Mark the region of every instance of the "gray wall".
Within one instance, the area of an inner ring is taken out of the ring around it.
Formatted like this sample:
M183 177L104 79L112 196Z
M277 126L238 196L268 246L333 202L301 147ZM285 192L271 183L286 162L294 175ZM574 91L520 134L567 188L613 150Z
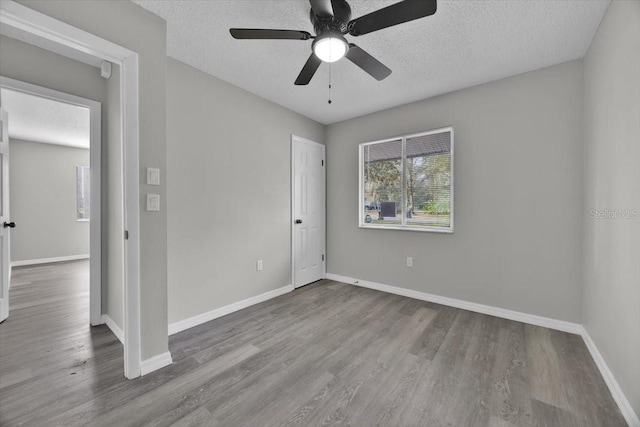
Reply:
M169 226L168 231L169 253L169 322L172 323L291 283L290 258L290 141L291 133L319 142L324 142L324 126L172 59L168 59L167 89L168 127L168 193ZM255 265L257 259L264 259L264 270L257 273Z
M0 35L0 75L30 83L101 102L106 102L106 89L105 80L101 78L99 69L70 59L17 40Z
M10 38L0 36L0 75L94 100L102 103L102 118L101 122L102 136L101 152L102 166L102 253L108 255L116 241L112 240L109 247L109 230L113 231L111 236L117 235L122 246L122 233L116 231L109 216L121 197L117 185L108 185L122 173L116 163L117 158L112 158L110 162L108 158L118 152L118 146L112 147L119 142L119 123L113 120L119 110L118 99L118 77L114 76L108 81L101 77L99 69ZM110 316L119 327L124 326L123 318L122 271L118 274L114 268L115 258L102 257L102 313ZM117 72L116 66L113 73Z
M17 227L11 231L11 262L89 254L89 221L77 221L76 178L76 166L89 166L89 149L84 149L12 139L10 143L10 185L11 219L17 223Z
M103 156L105 156L108 169L106 183L106 198L107 202L103 209L106 213L106 219L103 223L103 231L106 248L103 246L107 259L102 263L107 266L105 271L107 292L106 309L113 321L123 330L124 326L124 239L123 232L124 228L123 207L123 176L121 164L123 165L120 110L120 70L118 65L112 65L112 76L107 82L107 105L103 112L107 119L107 138L103 148Z
M640 219L609 218L597 219L592 216L592 211L640 210L640 2L624 1L612 1L585 59L585 177L584 208L584 266L583 323L608 365L636 413L640 413Z
M140 195L140 293L141 325L141 358L147 359L168 351L167 326L167 233L166 179L159 188L147 186L143 172L145 167L158 167L166 176L166 22L157 16L128 1L108 1L18 0L24 5L137 52L139 56L139 108L140 120L139 133ZM146 199L144 195L149 192L159 193L161 197L161 212L145 212ZM66 76L62 76L70 86L74 82Z
M582 62L578 60L478 86L329 126L327 132L327 176L328 272L341 275L578 323L581 315L582 245ZM449 126L455 127L455 234L446 234L358 228L358 143ZM413 257L414 268L406 268L407 256Z

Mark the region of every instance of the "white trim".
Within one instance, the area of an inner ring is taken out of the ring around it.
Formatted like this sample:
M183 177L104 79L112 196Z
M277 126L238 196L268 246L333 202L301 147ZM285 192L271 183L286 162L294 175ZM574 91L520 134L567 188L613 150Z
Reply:
M139 174L139 148L138 109L139 105L138 82L138 54L135 53L125 59L120 67L121 77L121 111L123 115L122 129L123 155L124 159L123 170L124 202L124 226L128 233L128 239L124 241L125 273L125 349L125 374L127 378L132 379L141 375L141 364L140 277L140 251Z
M324 259L322 262L322 270L321 279L326 277L327 254L326 247L326 171L327 167L326 152L326 146L311 140L291 134L291 139L290 152L291 162L290 191L290 209L291 215L290 219L291 253L291 282L295 289L296 280L295 279L295 169L294 146L296 142L311 144L321 147L322 151L322 159L324 163L322 170L322 186L323 208L323 214L322 225L323 229L322 236L322 252Z
M427 293L353 278L329 273L327 273L327 279L381 291L389 293L408 297L475 312L548 328L575 334L581 334L583 329L580 324L529 314L487 305Z
M102 107L100 102L17 80L0 76L0 86L15 91L72 105L88 108L90 112L90 171L91 177L90 194L102 195L101 182L101 164L102 140L101 127ZM92 220L90 226L90 320L92 325L100 325L101 317L102 274L101 269L101 197L91 197L90 205ZM75 259L70 258L44 262L58 262ZM15 265L30 265L28 264L11 264Z
M394 230L399 231L423 232L438 233L453 234L453 231L449 228L440 227L422 226L415 226L411 225L403 226L399 225L395 226L389 225L390 226L382 225L371 225L366 223L364 224L360 224L358 228L365 229Z
M63 22L10 0L2 0L0 8L0 23L76 50L120 65L123 59L131 54L130 50Z
M112 332L118 339L121 343L124 343L124 333L123 331L108 314L103 314L101 317L101 324L105 324Z
M66 256L47 258L26 260L16 261L12 261L11 264L12 267L27 266L33 265L53 263L70 261L86 259L90 259L90 254L82 254L80 255L76 255ZM104 322L92 323L92 324L96 325Z
M2 165L2 170L0 173L1 186L0 184L0 204L2 208L2 212L0 212L0 222L10 221L10 193L9 180L10 176L9 169L10 146L8 128L8 113L0 104L0 165ZM10 306L9 302L11 285L12 269L10 261L11 233L10 229L3 228L0 232L1 238L0 247L2 254L0 261L1 276L0 277L0 322L4 321L10 315Z
M262 294L239 301L198 315L169 324L168 328L169 336L185 330L243 309L271 299L287 293L293 291L295 287L291 284L286 286L266 292Z
M290 224L290 264L291 274L290 279L295 290L295 216L295 195L294 197L295 189L295 157L294 142L296 137L292 133L291 137L290 150Z
M374 141L360 143L358 147L359 157L358 169L359 173L358 184L359 197L358 210L358 227L362 229L370 229L429 232L453 234L454 230L454 164L455 160L454 151L454 130L453 126L448 126L437 129L415 133ZM447 132L451 133L450 155L451 159L450 194L450 223L449 227L441 227L410 225L406 224L407 220L404 208L406 205L406 191L402 190L402 197L401 204L403 207L400 218L402 224L394 225L379 225L366 223L364 213L364 159L363 157L364 147L375 144L396 141L401 141L403 166L402 181L401 188L406 189L406 167L405 163L406 149L406 141L411 138L435 134Z
M587 347L612 395L629 427L640 427L640 420L629 401L624 394L602 355L586 329L582 327L581 335Z
M173 363L171 354L168 350L167 352L160 354L148 359L143 360L140 367L141 371L141 375L143 376L167 366L171 365Z
M0 23L107 61L120 65L121 81L121 124L123 133L124 155L124 190L125 227L129 233L129 238L126 242L125 269L124 328L125 332L124 355L124 372L126 377L131 379L140 376L141 356L139 248L140 241L139 230L139 163L138 152L139 148L138 75L138 54L124 47L36 11L10 0L1 0L0 5Z
M44 140L37 140L36 138L26 139L17 137L12 139L20 140L31 143L41 144L51 146L59 146L79 149L82 150L90 150L90 146L81 146L71 143L67 143L60 141L51 142Z
M440 296L393 286L327 273L326 278L335 281L408 297L489 315L547 328L580 335L583 339L601 374L629 427L640 427L640 420L616 380L594 342L582 324L574 323L510 310L447 297Z

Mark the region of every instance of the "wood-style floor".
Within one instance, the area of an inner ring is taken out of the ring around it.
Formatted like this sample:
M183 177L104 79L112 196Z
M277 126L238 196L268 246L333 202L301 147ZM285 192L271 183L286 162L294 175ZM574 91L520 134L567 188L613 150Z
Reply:
M88 261L14 269L10 318L0 325L0 424L4 426L167 426L317 426L326 425L375 426L619 426L626 425L582 340L578 336L325 280L170 337L170 348L175 364L131 382L123 377L122 346L105 326L89 328Z

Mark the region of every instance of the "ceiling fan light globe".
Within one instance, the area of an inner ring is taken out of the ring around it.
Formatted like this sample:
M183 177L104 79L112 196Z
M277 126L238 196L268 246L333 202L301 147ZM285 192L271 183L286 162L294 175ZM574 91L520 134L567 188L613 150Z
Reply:
M313 51L318 58L324 62L335 62L344 57L348 49L348 45L344 37L332 35L327 37L318 38L313 45Z

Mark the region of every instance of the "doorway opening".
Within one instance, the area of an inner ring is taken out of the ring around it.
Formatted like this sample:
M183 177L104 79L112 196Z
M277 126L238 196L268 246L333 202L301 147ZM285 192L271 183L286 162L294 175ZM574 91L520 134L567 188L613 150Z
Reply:
M102 296L101 281L101 104L95 101L0 76L0 93L3 109L8 111L7 129L11 142L4 149L4 185L3 215L14 223L13 242L9 233L7 237L9 275L12 267L84 259L89 259L90 324L96 325L102 324L101 313ZM10 194L15 199L12 212Z
M124 323L122 332L124 351L124 373L127 378L135 378L141 375L140 286L140 255L139 156L139 65L138 53L90 33L60 21L22 5L11 1L2 1L0 5L0 21L2 33L52 52L83 62L89 61L107 62L118 67L119 89L119 99L118 103L119 133L122 143L122 160L119 165L122 169L123 228L120 233L124 240L124 262L123 271L124 305L123 309Z

